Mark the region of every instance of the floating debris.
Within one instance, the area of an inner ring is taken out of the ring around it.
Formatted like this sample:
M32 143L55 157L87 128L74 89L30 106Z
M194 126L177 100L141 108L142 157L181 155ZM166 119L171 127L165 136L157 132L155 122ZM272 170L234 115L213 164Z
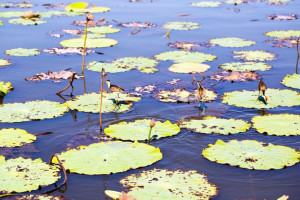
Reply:
M76 73L75 74L74 78L77 79L83 78L84 76L78 74L78 73L70 71L66 70L60 70L62 71L54 72L49 71L46 73L39 73L35 75L32 77L25 78L26 81L38 81L47 80L51 79L54 82L61 82L62 79L68 79L73 76L74 73Z
M252 72L240 72L232 71L234 72L222 71L218 71L215 73L216 74L209 77L212 79L218 81L223 81L240 82L245 82L250 81L257 80L259 76L259 74Z

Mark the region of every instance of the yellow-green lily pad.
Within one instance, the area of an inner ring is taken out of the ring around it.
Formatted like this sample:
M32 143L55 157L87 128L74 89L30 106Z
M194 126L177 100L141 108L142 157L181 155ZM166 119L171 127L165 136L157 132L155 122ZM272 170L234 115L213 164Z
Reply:
M237 5L245 3L247 3L247 1L243 0L228 0L224 2L227 4L232 4Z
M240 141L236 140L232 140L225 142L221 140L217 140L215 144L209 144L207 148L202 151L202 155L208 160L222 164L227 164L231 166L236 166L242 168L259 170L263 170L280 169L293 165L299 162L300 153L293 149L289 147L270 144L272 143L267 144L253 140L244 140Z
M261 62L232 62L230 63L225 63L220 65L219 67L226 70L231 71L249 72L254 71L266 71L271 69L273 67L265 63Z
M276 55L269 52L268 52L261 50L256 50L254 51L233 51L234 54L237 54L233 57L236 59L240 59L246 61L269 61L274 60L276 59Z
M196 132L207 134L219 134L224 135L235 134L243 132L245 132L249 129L251 125L245 121L244 120L228 119L219 118L212 116L206 116L200 119L185 119L180 123L180 127L182 128L186 128L191 131Z
M221 38L211 39L210 42L211 44L218 45L224 47L242 47L251 46L257 43L255 41L247 40L240 38L232 37L228 37L226 38Z
M223 2L211 1L202 1L198 2L195 2L190 4L190 6L199 7L217 7L221 5L222 3Z
M0 26L3 25L3 21L0 21Z
M81 146L74 149L69 149L61 153L57 154L66 170L67 169L74 173L90 175L95 175L117 173L126 171L150 165L162 159L162 154L159 149L147 144L135 142L134 143L130 142L113 141L111 142L107 142L95 143L88 146ZM57 162L55 158L52 161Z
M9 11L7 12L0 12L0 18L7 18L20 17L27 12L23 11Z
M68 108L66 104L62 104L58 102L48 101L27 101L29 102L21 103L12 103L8 104L0 105L0 122L3 123L23 122L27 121L36 120L49 119L61 116L65 113L68 112Z
M5 82L1 81L0 82L0 97L3 96L7 95L8 92L14 89L13 88L13 87L10 82L3 83Z
M272 114L274 115L268 114L270 115L260 116L256 116L252 118L253 127L260 133L269 135L284 136L289 136L300 135L300 115L286 114Z
M40 54L41 52L37 49L32 49L20 48L16 48L14 49L7 50L4 52L8 55L13 56L35 56Z
M124 121L117 124L110 125L106 128L104 129L104 133L109 136L113 138L124 140L129 140L133 141L138 140L147 140L150 127L150 124L151 120L149 119L144 119L140 120L136 120L133 122L128 122L128 123ZM177 134L181 131L177 124L173 124L169 121L162 122L158 121L156 121L155 125L152 129L151 135L157 135L156 139L172 136Z
M39 20L26 19L20 18L16 18L8 20L9 23L19 25L37 25L47 23L47 21Z
M65 9L67 12L75 12L84 13L88 12L93 13L97 13L108 12L110 9L106 7L101 7L93 6L90 8L88 8L88 6L89 4L85 2L74 2L76 3L72 3L68 5Z
M8 128L10 129L1 129L0 132L0 138L1 144L0 142L0 147L15 147L22 146L25 144L34 142L36 140L36 136L33 135L27 132L26 130L20 129Z
M300 75L298 74L294 74L292 75L286 75L282 81L280 82L284 85L288 87L294 88L296 89L300 89Z
M102 70L102 68L104 68L106 73L114 73L125 72L131 70L131 68L124 68L114 65L116 64L110 63L106 63L94 61L89 63L88 64L86 68L87 69L92 71L101 72Z
M290 30L284 31L286 30L282 30L278 31L273 31L265 33L266 36L280 38L285 38L296 37L300 37L300 30Z
M100 34L96 33L94 34L87 34L87 38L91 39L100 38L104 38L107 36L104 34ZM85 35L80 35L81 38L85 38Z
M190 30L197 29L201 27L198 23L191 22L179 21L173 21L175 22L171 22L165 23L162 27L162 28L176 30Z
M107 47L111 47L117 44L118 42L118 41L113 39L103 38L92 39L88 38L86 41L86 48L94 48ZM66 47L70 47L83 48L84 46L84 38L74 38L76 39L63 40L60 44L61 46Z
M0 68L3 66L7 66L11 65L11 62L9 60L5 59L0 59Z
M171 66L168 70L172 72L179 73L187 73L196 72L194 73L204 72L211 68L210 67L210 66L206 64L198 63L188 62L184 62L182 63L178 63Z
M169 52L165 52L155 55L155 59L159 60L168 61L172 61L176 63L189 62L199 63L208 62L212 61L217 58L217 57L211 54L206 54L201 52L197 52L179 51L167 51Z
M93 27L86 29L90 32L100 34L107 34L120 32L120 29L111 27L109 26L103 26L99 27Z

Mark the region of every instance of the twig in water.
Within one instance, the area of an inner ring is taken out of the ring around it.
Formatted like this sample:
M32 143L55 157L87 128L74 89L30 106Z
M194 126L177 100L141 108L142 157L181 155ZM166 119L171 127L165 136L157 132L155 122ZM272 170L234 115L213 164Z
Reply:
M54 133L52 132L42 132L44 133L40 133L32 134L36 136L43 135L48 135Z
M139 27L135 26L134 25L131 29L131 35L135 35L141 31L141 29ZM137 31L135 32L132 31L135 29L137 29Z

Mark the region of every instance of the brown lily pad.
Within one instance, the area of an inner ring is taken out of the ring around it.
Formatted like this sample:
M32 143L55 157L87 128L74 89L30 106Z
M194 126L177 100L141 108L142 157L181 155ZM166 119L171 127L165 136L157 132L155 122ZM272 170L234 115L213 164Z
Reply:
M234 72L222 71L218 71L215 73L216 74L209 77L212 79L218 81L223 81L240 82L245 82L250 81L257 80L259 76L257 73L251 72Z
M169 43L168 44L169 47L179 48L177 49L193 50L198 50L199 47L208 47L215 46L215 45L208 43L201 43L185 42L181 42L175 41L177 42Z
M104 25L109 23L103 19L101 19L97 21L89 21L88 26L95 27L95 26L99 26ZM81 26L84 27L86 23L86 21L75 21L74 20L73 25L77 26Z
M297 19L297 15L293 14L287 15L279 15L273 14L275 15L268 15L267 17L271 20L295 20Z
M26 81L38 81L47 80L51 79L54 82L59 82L63 79L70 79L68 78L72 77L73 73L75 73L75 77L73 78L78 79L83 78L83 76L78 74L78 73L70 71L66 70L59 71L57 72L53 72L49 71L46 73L41 73L37 74L32 77L25 78Z
M54 48L50 49L46 49L42 51L44 52L48 52L46 53L61 55L72 54L77 53L75 54L83 55L83 48ZM85 55L86 55L90 53L94 53L96 51L94 50L87 50L86 48Z
M156 25L152 23L146 22L140 23L142 22L129 22L127 23L122 23L118 24L118 26L127 27L135 27L144 28L155 27Z
M296 48L297 46L297 39L287 38L275 38L273 39L264 41L266 42L264 43L268 43L273 45L273 47L281 47L292 48Z

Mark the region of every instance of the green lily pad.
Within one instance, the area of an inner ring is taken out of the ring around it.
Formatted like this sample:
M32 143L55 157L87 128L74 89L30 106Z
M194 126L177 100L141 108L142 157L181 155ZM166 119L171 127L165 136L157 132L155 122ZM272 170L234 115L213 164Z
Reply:
M131 68L125 68L119 67L114 64L110 63L105 63L94 61L89 63L88 64L86 68L87 69L92 71L101 72L102 70L102 68L104 68L106 73L114 73L125 72L131 70Z
M25 159L21 157L15 159L11 159L5 160L6 157L0 156L0 169L1 173L0 180L0 192L4 193L19 192L24 192L28 191L37 190L41 186L46 186L54 183L61 178L59 171L59 168L47 164L40 159L34 159L36 160L29 159Z
M143 171L139 173L132 174L122 179L120 182L125 187L129 188L128 194L137 199L150 200L192 200L208 200L217 195L218 188L207 180L207 176L198 172L194 170L184 171L180 169L173 170L165 169L153 169L151 170Z
M249 108L259 108L257 109L266 108L273 108L281 106L284 107L289 107L296 106L300 105L300 94L295 91L289 90L274 89L268 88L266 91L266 95L268 99L266 106L263 102L259 101L258 100L258 91L247 91L247 90L224 93L223 99L222 103L223 103L240 107Z
M280 38L285 38L296 37L300 37L300 30L289 30L287 31L281 30L279 31L273 31L265 33L266 36Z
M8 92L14 89L13 88L13 87L10 82L5 83L2 81L0 81L0 97L3 96L7 95Z
M189 130L196 132L207 134L212 134L212 133L225 135L234 134L238 133L245 132L249 129L251 125L247 123L247 122L243 120L229 119L225 119L219 118L212 116L206 116L201 119L190 119L184 120L180 123L180 127L182 128L186 128Z
M37 20L28 19L18 18L14 18L16 19L12 19L8 20L9 23L19 25L37 25L47 23L47 21Z
M0 138L1 144L0 142L0 147L12 147L23 146L23 144L30 143L34 142L36 140L36 136L33 135L22 129L18 129L10 128L8 129L1 129L0 132Z
M223 2L211 1L202 1L198 2L195 2L190 4L190 6L199 7L217 7L221 5L222 3Z
M245 61L269 61L274 60L276 59L276 55L269 52L268 52L261 50L258 50L254 51L233 51L234 54L238 54L237 55L233 57L236 59L241 59Z
M20 17L27 12L21 11L10 11L8 12L0 12L0 18L7 18Z
M220 65L219 67L226 70L231 71L249 72L254 71L266 71L271 69L273 67L265 63L259 62L232 62L230 63L225 63Z
M5 59L0 59L0 68L3 66L7 66L11 65L10 61Z
M93 13L97 13L108 12L110 9L106 7L101 7L93 6L90 8L86 8L88 7L88 3L84 2L74 2L76 3L72 3L68 5L65 9L67 12L77 12L84 13L88 12Z
M159 101L166 102L176 102L180 103L184 102L185 103L198 102L198 99L196 95L196 91L192 92L190 92L184 89L174 89L173 91L163 90L159 91L158 93L158 97ZM204 102L209 102L214 100L217 98L217 94L213 91L209 90L206 90L206 93L203 99L201 100Z
M251 46L257 43L254 41L247 40L240 38L230 37L226 37L228 38L221 38L211 39L210 42L211 43L215 45L218 45L224 47L242 47Z
M171 22L165 23L162 27L162 28L176 30L190 30L197 29L201 27L198 23L190 22L174 21L175 22Z
M172 72L179 73L189 73L193 72L197 73L200 72L204 72L211 68L210 67L210 66L206 64L198 63L188 62L184 62L182 63L178 63L171 66L168 70Z
M110 125L106 128L104 129L104 133L109 136L113 138L124 140L129 140L133 141L138 140L147 140L150 127L149 125L151 121L150 119L143 119L141 120L137 120L133 122L128 122L128 123L124 121L117 124ZM162 122L158 121L156 121L155 125L152 129L151 135L157 135L156 139L172 136L177 134L181 131L177 124L173 124L169 121Z
M117 44L119 42L115 41L117 40L104 38L90 39L88 38L86 41L86 48L94 48L107 47L111 47ZM70 47L83 48L84 46L84 38L74 38L76 39L63 40L60 44L61 46L66 47Z
M285 76L283 80L280 82L284 85L288 87L294 88L296 89L300 89L300 75L298 74L292 74L294 75L289 75Z
M176 63L189 62L199 63L208 62L212 61L217 58L217 57L211 54L206 54L201 52L197 52L179 51L167 51L169 52L165 52L155 55L155 59L159 60L168 61L172 61Z
M107 34L120 32L120 29L116 28L113 28L108 26L104 27L106 26L102 26L100 27L93 27L86 29L90 32L100 34Z
M22 122L34 120L50 119L56 117L62 116L65 112L68 112L68 107L64 104L60 104L59 102L47 101L27 101L29 102L21 103L15 103L0 105L0 122L5 123Z
M65 16L72 17L77 16L84 15L84 13L72 12L61 11L55 10L51 10L49 11L45 11L39 12L40 17L43 18L51 18L55 16Z
M244 141L230 140L229 142L225 142L221 140L217 140L215 144L209 144L207 148L202 151L202 155L207 159L221 164L228 164L231 166L237 166L243 168L259 170L263 170L280 169L293 165L299 162L300 154L294 149L284 146L269 144L262 143L255 140L242 140Z
M132 102L136 102L141 100L141 98L139 97L133 97L128 94L122 93L116 94L118 93L105 93L103 94L102 105L102 113L113 112L124 112L130 110L133 104ZM100 105L100 94L98 93L90 93L88 94L81 95L77 96L74 100L67 101L67 104L70 109L75 110L86 112L99 113ZM115 101L119 101L118 105Z
M96 33L94 34L87 34L87 38L89 39L104 38L107 36L104 34L100 34ZM85 38L85 35L80 35L81 38Z
M0 26L3 25L3 21L0 21Z
M35 56L40 54L41 52L37 49L32 49L20 48L16 48L14 49L6 50L5 53L11 56Z
M81 146L75 149L70 149L64 152L57 154L65 168L70 170L70 172L74 173L90 175L95 175L117 173L126 171L150 165L162 159L162 154L160 151L160 149L143 143L133 142L135 143L127 142L114 141L108 142L95 143L88 146ZM52 161L56 162L55 157Z
M252 118L253 127L260 133L267 134L267 135L286 136L300 135L300 115L286 114L272 114L274 115L269 114L271 115L261 116L256 116Z

